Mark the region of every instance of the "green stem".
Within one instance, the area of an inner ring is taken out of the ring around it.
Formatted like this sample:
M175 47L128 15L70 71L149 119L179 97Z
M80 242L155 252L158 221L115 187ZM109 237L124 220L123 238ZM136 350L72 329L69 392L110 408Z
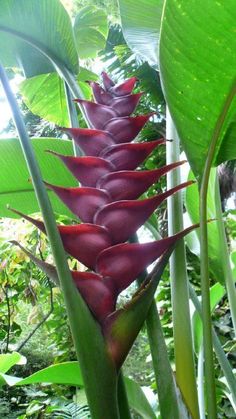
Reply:
M120 417L122 419L131 419L131 415L129 407L128 399L122 371L120 371L118 379L118 401Z
M224 122L236 92L236 84L234 83L227 97L222 110L216 124L210 143L202 177L200 184L200 244L201 250L200 254L201 272L202 311L203 317L203 339L205 371L206 395L208 418L215 419L217 415L216 403L215 380L213 355L212 334L210 300L209 268L208 251L207 213L207 195L210 172L215 153L217 142L221 133Z
M189 303L188 281L186 267L186 262L184 241L180 240L175 249L170 259L170 269L173 319L173 327L176 371L176 379L184 400L193 418L199 418L199 413L197 393L195 370L192 339ZM169 235L173 235L183 229L183 206L182 204L181 191L168 199L168 231ZM179 140L174 125L167 109L167 138L173 140L172 142L167 142L167 165L179 160ZM180 170L176 169L167 174L167 189L172 188L180 183Z
M200 419L205 419L205 407L204 388L204 359L203 350L203 346L201 343L198 356L198 393L199 405L200 415Z
M98 325L95 321L85 303L75 287L68 266L66 257L60 236L55 221L54 215L41 176L40 172L21 114L14 96L11 90L4 68L0 64L0 78L13 115L14 120L33 184L35 189L40 208L43 216L48 237L50 241L52 251L65 301L67 311L75 347L80 364L82 372L87 396L93 419L119 419L116 390L117 378L115 367L107 352L102 334Z
M216 419L216 403L215 380L212 339L211 311L210 304L210 290L209 275L207 229L207 214L206 201L207 201L205 193L206 189L202 188L200 195L200 246L201 282L202 305L203 323L203 344L204 350L205 372L206 395L208 416L211 418Z
M213 343L214 349L218 360L225 377L227 382L227 384L231 392L233 401L235 401L234 402L236 406L236 380L230 364L227 358L223 349L220 341L213 327L212 326ZM189 285L189 289L190 297L194 305L196 310L199 314L202 320L203 317L202 314L202 308L197 296L197 295L194 289L191 285Z
M79 126L78 118L75 105L73 101L73 98L70 90L67 83L64 80L64 85L66 100L68 113L70 125L70 127L74 128L78 128ZM80 148L75 142L73 139L73 147L74 155L77 156L82 156L83 154L82 150Z
M220 194L219 181L217 174L216 173L215 197L216 215L217 221L216 219L218 229L219 237L219 244L222 261L222 267L224 274L225 283L228 297L230 309L234 330L234 334L236 335L236 290L231 268L230 263L227 241L225 231L224 223L222 213Z
M84 95L78 84L76 79L74 75L62 64L60 67L59 72L64 80L67 86L69 87L68 92L70 91L70 99L72 102L73 98L77 98L84 99ZM81 105L79 103L79 107L82 114L83 118L89 128L90 124L86 115ZM78 117L76 123L75 119L75 113L73 110L72 122L77 124L75 126L75 128L78 124ZM53 62L53 63L57 69L57 64ZM70 110L72 106L73 105L70 105Z

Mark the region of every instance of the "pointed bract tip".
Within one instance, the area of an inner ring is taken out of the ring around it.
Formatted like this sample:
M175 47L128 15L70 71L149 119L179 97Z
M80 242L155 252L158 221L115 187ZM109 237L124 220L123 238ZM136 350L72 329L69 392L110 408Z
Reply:
M59 157L63 156L63 155L55 151L47 149L46 151L45 149L45 152Z

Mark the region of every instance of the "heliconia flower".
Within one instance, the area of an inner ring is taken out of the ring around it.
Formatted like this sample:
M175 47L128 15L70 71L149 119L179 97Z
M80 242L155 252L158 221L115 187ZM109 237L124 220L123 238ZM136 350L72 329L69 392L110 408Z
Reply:
M140 166L149 155L159 146L166 142L163 138L153 141L133 142L142 128L153 114L130 116L138 104L142 93L131 94L137 80L135 77L116 85L104 71L102 75L104 88L95 82L89 83L93 91L95 102L79 99L77 100L83 108L91 125L91 128L61 128L70 135L86 155L79 157L62 155L56 152L48 151L62 161L80 183L78 187L70 188L45 182L46 187L52 190L76 216L82 223L67 226L57 225L66 252L86 266L88 270L84 272L72 271L71 273L75 284L94 316L101 326L104 336L108 335L111 349L118 366L124 357L116 355L121 342L116 348L111 332L112 325L119 315L119 311L115 312L118 295L129 286L147 266L170 250L177 241L190 231L193 227L161 240L143 244L127 242L139 227L143 225L160 204L168 197L193 183L186 182L164 192L149 198L138 199L163 175L184 163L178 162L152 170L141 170ZM58 283L56 268L40 260L17 243L45 273ZM45 234L46 230L43 222L24 215L16 210L12 210L31 222Z

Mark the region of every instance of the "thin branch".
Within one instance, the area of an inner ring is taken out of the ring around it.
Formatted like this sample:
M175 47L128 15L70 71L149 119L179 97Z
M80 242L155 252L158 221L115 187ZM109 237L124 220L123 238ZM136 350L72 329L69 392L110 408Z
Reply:
M16 351L20 351L32 337L41 326L46 322L49 317L53 312L54 308L53 298L53 294L52 287L48 278L47 277L47 281L50 289L50 308L47 314L43 316L42 320L41 320L29 334L23 342L17 347Z
M7 353L8 351L10 339L11 320L11 311L9 295L8 294L9 282L7 273L5 272L6 281L6 285L4 289L4 287L1 287L6 299L7 309L7 333L5 351L3 352Z

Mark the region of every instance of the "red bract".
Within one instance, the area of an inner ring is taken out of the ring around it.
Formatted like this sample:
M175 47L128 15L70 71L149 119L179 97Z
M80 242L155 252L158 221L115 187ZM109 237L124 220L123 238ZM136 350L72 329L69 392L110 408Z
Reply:
M64 128L63 130L71 136L79 147L81 148L84 154L92 156L99 156L103 149L109 145L115 144L113 137L109 133L105 131L92 129L74 128Z
M107 333L107 326L112 322L106 320L116 318L114 314L119 293L130 285L147 266L171 248L179 238L183 237L187 230L162 240L141 244L126 243L137 230L151 215L154 210L169 196L193 182L186 182L158 195L145 199L137 200L153 183L157 182L160 177L184 162L179 162L150 171L137 169L156 147L165 143L164 138L149 142L132 142L148 120L153 114L130 116L138 104L142 93L131 94L137 80L135 77L117 85L113 82L107 74L102 73L104 88L94 82L90 83L94 93L95 103L79 99L77 100L84 109L92 128L63 128L75 141L86 155L79 157L61 155L55 152L50 152L60 158L80 183L81 187L69 188L45 183L84 224L76 224L68 226L57 226L66 251L85 265L89 270L85 272L71 272L76 286L101 326L107 325L103 333ZM48 274L58 278L54 269L31 255L32 259ZM44 223L27 216L24 217L32 222L45 233Z

